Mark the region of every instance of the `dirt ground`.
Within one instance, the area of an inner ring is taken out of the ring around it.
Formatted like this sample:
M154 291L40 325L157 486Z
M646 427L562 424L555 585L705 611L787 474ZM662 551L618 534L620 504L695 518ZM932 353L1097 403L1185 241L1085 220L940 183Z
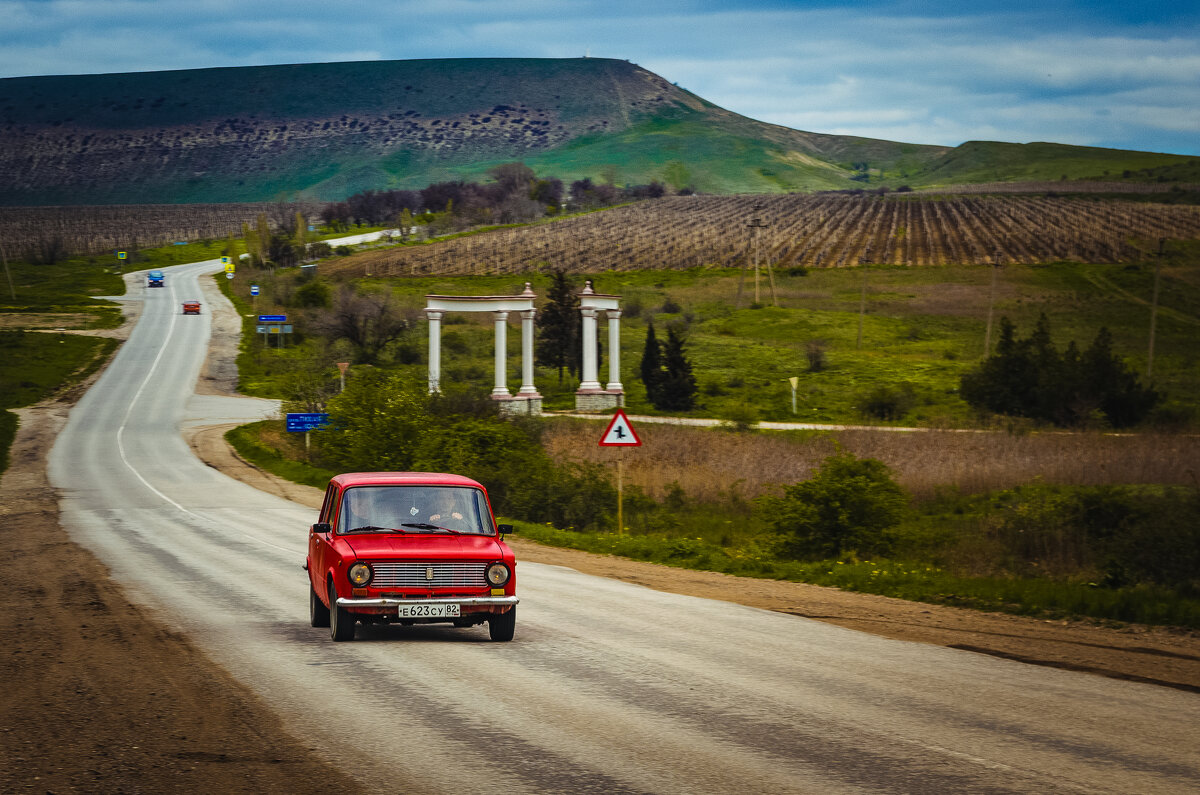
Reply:
M32 408L18 410L20 425L9 468L0 480L0 543L7 559L5 585L0 591L0 677L0 717L0 793L68 793L263 792L316 793L361 791L351 778L318 760L309 744L291 735L264 703L180 635L132 604L93 554L73 543L59 524L57 498L46 477L46 455L85 383ZM125 338L141 304L129 302L123 329L82 332Z
M0 481L0 537L9 559L7 587L0 590L0 639L4 695L0 703L0 792L286 792L294 794L360 790L352 779L318 759L310 745L290 734L265 704L181 636L130 603L95 556L72 542L58 523L57 498L46 477L46 455L82 386L32 408L20 410L21 424L8 471ZM941 645L1027 662L1200 692L1200 634L1136 626L1117 629L1080 622L1045 621L920 604L814 586L698 572L539 545L515 537L518 560L561 565L662 590L736 602L836 624L897 639ZM223 440L224 426L190 430L189 442L202 460L240 480L314 507L319 490L284 482L240 460ZM232 364L238 330L236 317L214 317L214 346L196 391L230 395L236 374Z

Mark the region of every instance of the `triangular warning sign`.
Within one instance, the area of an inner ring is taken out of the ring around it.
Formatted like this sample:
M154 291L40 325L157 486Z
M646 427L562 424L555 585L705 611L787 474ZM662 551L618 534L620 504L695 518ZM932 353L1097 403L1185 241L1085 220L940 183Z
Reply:
M622 409L618 409L613 417L599 443L600 446L641 446L642 443Z

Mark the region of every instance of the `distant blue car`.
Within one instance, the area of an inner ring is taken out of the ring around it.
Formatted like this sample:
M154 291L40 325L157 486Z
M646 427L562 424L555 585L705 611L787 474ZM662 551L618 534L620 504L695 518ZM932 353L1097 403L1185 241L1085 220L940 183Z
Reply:
M159 270L152 270L148 272L147 281L147 287L164 287L164 274Z

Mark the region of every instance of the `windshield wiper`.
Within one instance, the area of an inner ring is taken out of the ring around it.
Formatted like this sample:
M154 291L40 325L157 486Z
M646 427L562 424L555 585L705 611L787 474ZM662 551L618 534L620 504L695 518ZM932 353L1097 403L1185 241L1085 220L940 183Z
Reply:
M462 534L462 532L445 527L426 523L405 523L400 526L407 528L411 528L423 530L432 530L443 531L457 535Z
M393 528L370 525L355 527L341 532L344 534L366 532L389 531L394 531Z

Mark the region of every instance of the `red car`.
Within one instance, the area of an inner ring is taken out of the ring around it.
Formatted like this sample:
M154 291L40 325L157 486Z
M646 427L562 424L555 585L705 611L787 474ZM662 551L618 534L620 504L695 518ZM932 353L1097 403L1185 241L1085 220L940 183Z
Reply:
M495 525L485 488L473 479L451 474L399 472L341 473L329 482L318 521L310 527L306 565L310 583L310 622L313 627L329 627L334 641L353 640L357 623L398 623L403 625L449 623L462 628L487 623L492 641L510 641L515 633L516 604L515 555L503 540L514 529L508 524Z
M200 301L185 301L182 305L182 314L193 314L200 315Z

